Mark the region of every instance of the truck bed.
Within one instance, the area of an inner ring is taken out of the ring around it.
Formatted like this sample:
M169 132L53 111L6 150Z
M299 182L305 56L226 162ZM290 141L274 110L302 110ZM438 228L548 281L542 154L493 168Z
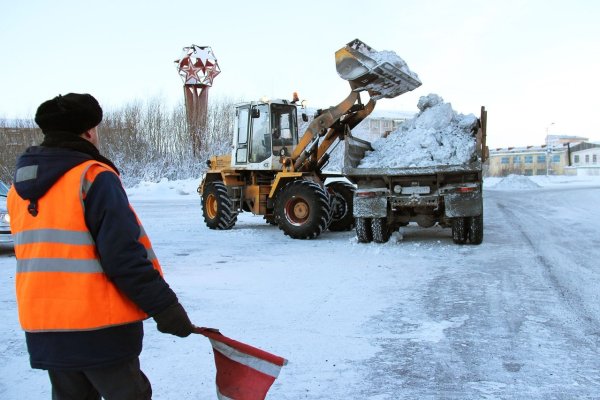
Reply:
M362 168L344 167L342 170L343 175L350 177L386 176L409 176L430 175L452 173L456 173L481 172L481 162L474 162L469 164L453 165L442 165L426 167L414 167L380 168Z
M366 152L374 150L368 141L352 136L351 134L346 136L346 141L344 151L344 165L342 169L342 173L349 178L353 177L358 178L381 176L397 177L406 176L419 176L458 173L482 172L482 164L479 159L467 164L451 165L440 165L420 167L400 167L364 168L358 167Z

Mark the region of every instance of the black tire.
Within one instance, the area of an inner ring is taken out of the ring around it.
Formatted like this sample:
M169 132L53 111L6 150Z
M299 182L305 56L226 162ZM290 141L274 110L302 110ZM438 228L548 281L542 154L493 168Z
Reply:
M483 234L484 230L483 223L483 215L476 216L468 218L468 239L470 243L474 245L478 245L482 243L483 239Z
M237 212L233 211L232 201L228 194L225 186L222 182L216 181L207 184L202 194L202 207L204 220L206 224L210 229L221 230L228 230L232 228L237 221Z
M467 232L468 228L466 218L459 217L452 220L452 236L454 243L459 244L465 244L467 240Z
M320 186L312 181L302 180L296 180L287 184L278 195L276 200L275 209L276 220L280 229L287 235L295 239L312 239L318 237L327 227L329 220L330 210L329 199L325 190Z
M390 237L390 232L389 228L387 224L387 218L373 218L371 221L371 229L373 241L377 243L387 243Z
M358 217L356 220L355 232L356 230L357 239L359 243L370 243L373 239L371 227L371 219L369 218Z
M354 186L346 182L337 181L327 184L326 187L330 197L331 217L331 221L329 227L329 231L348 231L355 227L355 219L353 215L353 206Z

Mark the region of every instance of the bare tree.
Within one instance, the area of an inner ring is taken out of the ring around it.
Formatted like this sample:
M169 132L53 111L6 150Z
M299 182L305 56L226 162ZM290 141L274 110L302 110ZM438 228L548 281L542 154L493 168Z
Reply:
M122 179L125 185L131 185L143 180L156 181L162 178L181 179L200 176L207 167L205 161L211 155L228 153L231 143L235 113L233 105L234 101L230 99L213 98L209 104L206 125L199 151L195 155L191 140L184 105L180 104L169 110L161 98L156 97L145 101L136 100L114 110L105 110L103 121L100 126L101 152L115 163L120 170ZM16 158L28 147L40 143L42 139L41 131L32 120L11 121L0 118L0 145L2 149L0 157L0 179L8 182L12 181Z
M43 138L41 131L32 120L22 119L11 120L5 119L0 119L0 155L0 180L7 182L12 182L14 173L14 169L17 157L28 147L40 143Z

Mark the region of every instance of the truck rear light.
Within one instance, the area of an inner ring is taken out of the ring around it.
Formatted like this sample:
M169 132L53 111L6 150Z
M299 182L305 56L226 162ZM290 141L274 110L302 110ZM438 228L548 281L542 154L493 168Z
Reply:
M462 193L467 193L472 192L476 190L476 187L458 187L457 190L457 192Z

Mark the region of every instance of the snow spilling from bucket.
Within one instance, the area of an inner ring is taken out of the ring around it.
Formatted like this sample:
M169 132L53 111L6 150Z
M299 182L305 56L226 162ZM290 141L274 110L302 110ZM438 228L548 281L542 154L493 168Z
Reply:
M352 44L356 50L369 59L366 66L374 69L370 72L379 78L374 80L369 79L368 83L359 90L368 90L373 99L385 98L393 98L408 91L412 90L421 85L421 82L417 74L410 70L406 62L399 56L395 52L387 50L381 51L376 51L362 42ZM363 62L363 57L359 57ZM370 64L375 61L375 65ZM360 82L361 86L365 82Z
M418 105L420 112L413 118L406 121L396 130L390 133L387 137L372 142L373 152L368 151L358 168L385 168L426 167L442 165L457 165L469 163L475 159L476 141L474 135L477 125L477 118L473 114L463 115L454 111L450 103L445 103L439 95L431 94L420 98Z
M418 76L415 72L411 71L406 62L399 56L395 52L387 50L379 51L374 51L371 49L368 55L375 60L378 64L382 63L387 62L394 65L400 69L407 74L411 76L415 79L420 81ZM366 52L364 49L362 51Z

